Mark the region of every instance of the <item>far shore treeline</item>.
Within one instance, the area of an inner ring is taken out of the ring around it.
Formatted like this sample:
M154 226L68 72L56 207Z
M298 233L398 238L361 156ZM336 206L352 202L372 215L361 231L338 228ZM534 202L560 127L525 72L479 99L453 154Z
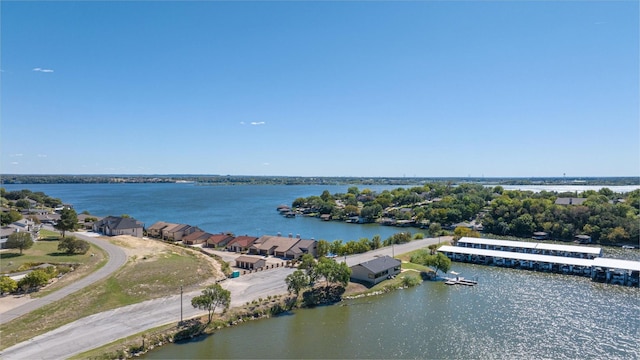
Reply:
M433 183L424 185L383 191L379 193L353 186L345 194L331 194L326 190L319 195L295 199L292 203L292 210L308 216L316 216L326 220L351 221L361 223L404 224L426 228L432 236L441 235L444 229L453 230L466 229L479 230L491 237L506 236L568 241L575 240L578 235L588 243L615 245L631 244L636 245L640 236L640 189L619 194L604 186L599 191L587 190L579 193L571 192L506 190L501 186L488 187L478 184L464 183L454 187L447 183Z
M636 185L640 184L640 177L309 177L287 176L253 176L231 175L124 175L113 174L109 175L29 175L7 174L0 177L0 184L52 184L97 183L160 183L193 182L201 184L224 185L329 185L414 185L430 183L449 183L453 184L468 183L473 183L495 185L598 185L613 186Z

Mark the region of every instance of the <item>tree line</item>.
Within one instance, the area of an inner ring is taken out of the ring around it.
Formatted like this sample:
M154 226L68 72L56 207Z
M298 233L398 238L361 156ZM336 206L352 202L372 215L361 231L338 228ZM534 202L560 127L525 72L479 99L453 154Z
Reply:
M552 239L571 240L577 235L589 235L594 242L605 244L618 244L640 239L640 190L623 193L616 193L605 187L598 191L590 190L579 193L546 191L537 192L514 190L505 190L500 186L489 187L478 184L465 183L455 186L450 183L437 183L383 191L379 193L367 189L361 190L355 186L349 187L346 193L331 194L327 189L318 195L295 199L291 206L296 212L309 216L329 215L332 220L351 221L355 218L361 223L377 222L383 223L389 219L408 221L412 226L426 228L432 236L438 235L445 228L453 229L455 224L474 221L483 227L484 233L522 237L531 237L534 232L547 232ZM337 249L331 249L332 253L353 253L367 247L374 250L378 244L379 242L360 241L349 243L345 250L340 248L341 244L336 244ZM561 205L555 203L557 198L579 197L586 201L578 205Z

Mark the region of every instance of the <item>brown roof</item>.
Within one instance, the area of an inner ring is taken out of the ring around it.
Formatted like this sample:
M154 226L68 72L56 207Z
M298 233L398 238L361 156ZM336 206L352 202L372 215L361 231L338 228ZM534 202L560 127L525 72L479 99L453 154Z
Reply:
M285 237L277 236L263 236L259 239L262 240L259 244L255 242L252 247L260 250L268 250L274 248L275 251L281 252L285 252L291 249L300 239L296 238Z
M234 239L232 238L234 237L227 234L216 234L210 236L207 241L208 243L219 244L230 239Z
M227 246L230 246L236 244L241 247L247 247L253 244L258 238L257 237L245 236L247 235L243 236L240 236L236 237L227 244Z
M168 224L173 226L171 226L165 227L163 232L167 233L171 233L183 231L187 229L192 226L186 224Z
M254 264L262 260L264 261L264 259L260 257L246 256L242 255L244 256L240 256L234 261L239 262L243 262L250 263Z
M176 224L168 223L160 221L159 221L150 226L147 230L160 230L164 228L170 226L174 226L178 224Z
M207 233L203 231L196 231L183 237L183 241L190 241L201 240L206 241L212 234Z

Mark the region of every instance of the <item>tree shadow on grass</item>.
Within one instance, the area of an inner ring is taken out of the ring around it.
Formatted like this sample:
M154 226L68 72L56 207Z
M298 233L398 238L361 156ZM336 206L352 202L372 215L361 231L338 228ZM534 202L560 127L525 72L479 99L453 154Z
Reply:
M54 257L64 256L68 256L73 255L75 254L70 254L63 252L53 252L46 255Z
M60 237L56 236L50 236L46 237L38 239L38 241L59 241L60 239Z
M9 259L17 257L23 256L23 254L17 253L0 253L0 259Z

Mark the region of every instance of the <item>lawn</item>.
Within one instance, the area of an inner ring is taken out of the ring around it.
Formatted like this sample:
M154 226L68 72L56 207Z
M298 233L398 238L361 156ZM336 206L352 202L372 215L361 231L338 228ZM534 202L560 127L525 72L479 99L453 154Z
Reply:
M161 252L141 258L132 256L126 265L109 277L60 300L0 326L0 335L3 339L0 350L86 316L116 308L160 297L178 294L181 284L186 289L198 289L203 281L222 276L210 260L203 255L192 250L172 246Z
M48 238L35 241L33 246L29 249L24 250L22 255L18 249L11 249L0 251L0 273L9 273L19 271L28 270L29 264L34 263L38 264L47 263L71 263L91 266L100 262L104 257L102 250L92 245L87 253L82 255L78 254L74 255L69 255L64 253L58 252L58 242L57 237L54 239Z

